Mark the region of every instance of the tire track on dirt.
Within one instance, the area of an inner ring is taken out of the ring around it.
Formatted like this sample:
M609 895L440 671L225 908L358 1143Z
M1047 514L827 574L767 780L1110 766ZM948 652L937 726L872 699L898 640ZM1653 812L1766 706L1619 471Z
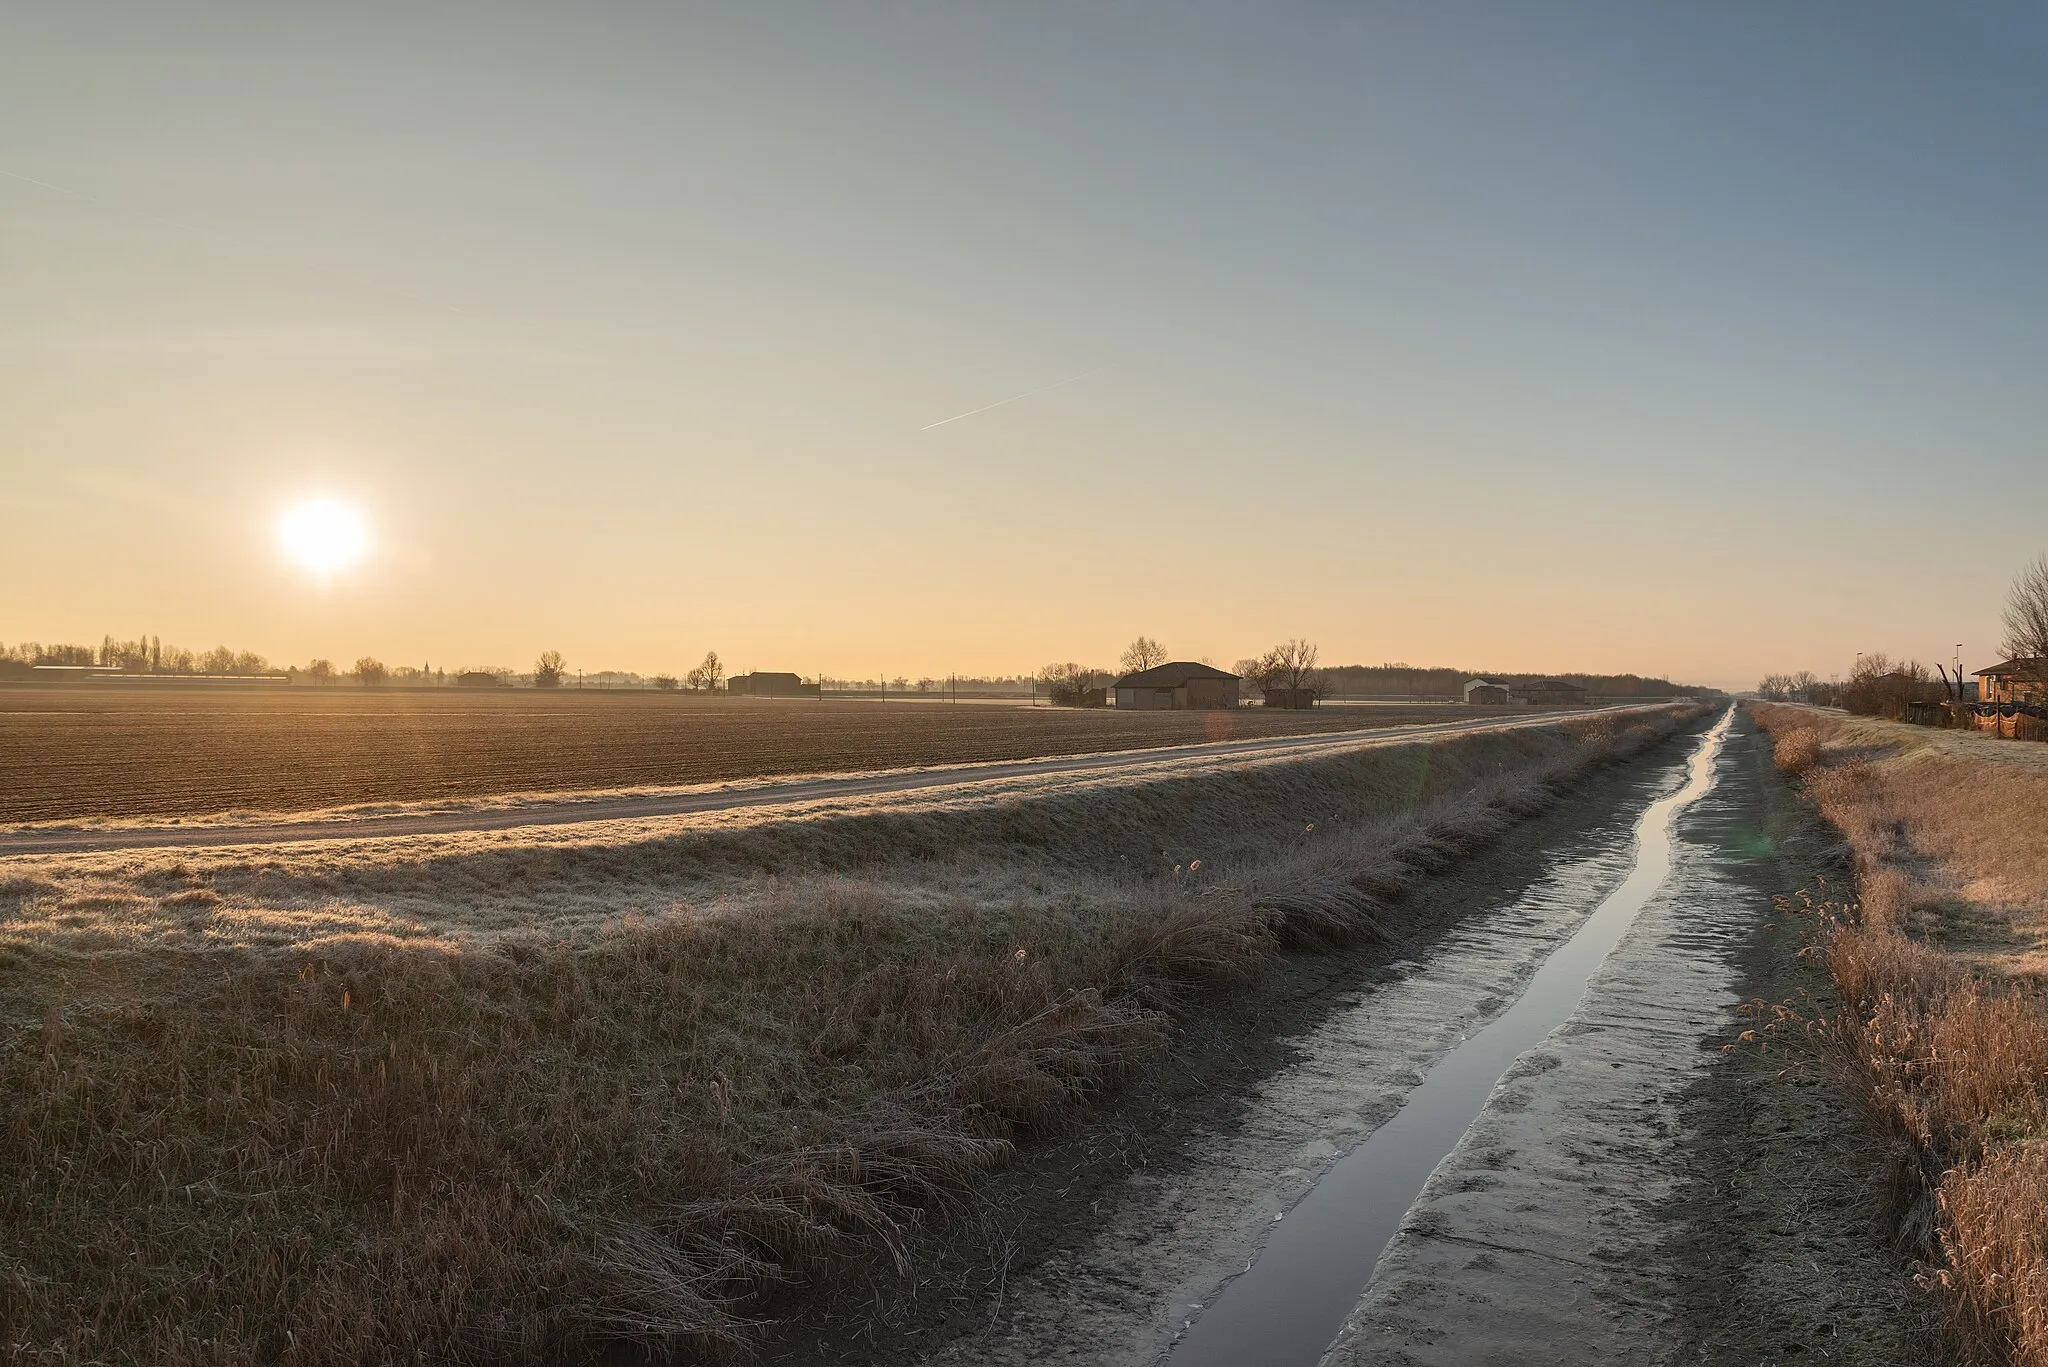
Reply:
M207 848L468 833L709 813L747 808L957 788L1035 778L1162 776L1190 763L1247 763L1407 744L1456 735L1556 725L1573 718L1651 710L1638 706L1586 712L1464 721L1308 736L1296 735L994 763L887 771L851 776L807 776L743 787L717 785L659 794L610 797L583 795L507 807L209 825L18 829L0 836L0 857L104 852L123 849Z

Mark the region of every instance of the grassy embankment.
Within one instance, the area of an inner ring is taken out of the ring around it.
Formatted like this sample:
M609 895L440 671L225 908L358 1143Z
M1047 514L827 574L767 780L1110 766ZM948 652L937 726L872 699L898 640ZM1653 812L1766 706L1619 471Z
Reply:
M1849 841L1858 875L1855 899L1821 896L1822 952L1849 1011L1838 1034L1877 1114L1894 1136L1900 1237L1931 1261L1930 1279L1944 1288L1974 1353L1985 1361L2048 1365L2048 1006L2041 979L2048 966L2048 748L1769 705L1753 705L1759 721L1774 737L1776 758Z
M852 1258L904 1261L915 1222L964 1200L1021 1138L1058 1128L1166 1046L1175 1014L1214 988L1251 981L1269 956L1372 938L1389 899L1552 802L1580 773L1639 751L1699 712L1675 709L1125 786L1082 786L1020 803L935 813L902 808L794 823L730 826L614 848L486 846L431 856L269 852L20 865L0 887L0 1068L12 1108L0 1126L0 1356L23 1362L555 1361L618 1340L704 1351L746 1344L764 1288L826 1276Z

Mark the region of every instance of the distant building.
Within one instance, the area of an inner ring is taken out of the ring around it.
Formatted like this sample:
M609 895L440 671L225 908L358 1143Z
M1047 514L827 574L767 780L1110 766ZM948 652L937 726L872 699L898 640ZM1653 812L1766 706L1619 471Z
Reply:
M278 672L244 675L164 674L130 673L117 666L36 664L15 669L0 669L0 678L38 683L89 684L96 687L131 686L158 688L233 688L286 686L292 682L288 674Z
M1320 690L1312 687L1293 688L1283 687L1269 687L1263 690L1265 707L1295 710L1305 710L1315 707L1320 699Z
M458 688L493 688L503 686L505 681L497 674L489 671L468 671L457 674L455 682Z
M1117 709L1152 710L1175 710L1233 708L1237 706L1240 676L1195 662L1171 662L1126 675L1112 685Z
M744 675L733 676L727 680L726 691L731 695L762 697L819 697L822 691L819 684L805 684L799 675L794 673L757 671Z
M1514 693L1522 701L1531 705L1583 705L1589 696L1584 688L1566 681L1553 679L1534 682L1515 689Z
M1463 700L1468 705L1507 705L1511 699L1511 691L1508 685L1481 678L1474 678L1463 685Z
M2048 657L2018 657L1973 673L1978 680L1978 700L1985 703L2023 703L2048 704Z

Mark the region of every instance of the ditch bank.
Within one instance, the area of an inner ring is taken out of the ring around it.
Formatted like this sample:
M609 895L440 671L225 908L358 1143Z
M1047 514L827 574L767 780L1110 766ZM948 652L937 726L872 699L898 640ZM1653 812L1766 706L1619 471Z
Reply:
M1024 802L716 828L600 847L346 856L277 851L12 868L0 887L0 1079L21 1103L1 1136L0 1323L17 1361L564 1361L601 1349L684 1361L748 1347L774 1318L819 1323L817 1288L917 1283L931 1271L919 1230L986 1221L1018 1144L1066 1133L1116 1090L1176 1075L1229 1022L1296 1006L1245 987L1272 973L1297 987L1304 1020L1344 955L1393 941L1443 876L1699 716L1672 710L1120 787L1084 785ZM1483 976L1446 989L1456 996L1510 988Z
M1416 1201L1374 1274L1370 1252L1338 1311L1310 1309L1302 1289L1320 1273L1313 1258L1241 1320L1251 1337L1201 1336L1204 1318L1251 1288L1289 1222L1308 1218L1339 1164L1401 1112L1444 1058L1502 1014L1637 863L1633 826L1647 804L1673 793L1692 741L1680 738L1595 781L1485 854L1420 886L1398 929L1396 947L1287 964L1263 1011L1190 1030L1174 1079L1150 1082L1090 1133L1026 1158L947 1265L910 1295L871 1284L868 1302L784 1334L777 1364L1259 1361L1263 1363L1932 1361L1926 1308L1903 1263L1883 1249L1872 1172L1840 1160L1881 1142L1803 1038L1742 1043L1743 1001L1808 1001L1825 983L1798 957L1803 929L1778 925L1770 908L1812 840L1747 722L1738 719L1713 763L1712 785L1672 828L1672 867L1601 966L1568 1023L1522 1055Z

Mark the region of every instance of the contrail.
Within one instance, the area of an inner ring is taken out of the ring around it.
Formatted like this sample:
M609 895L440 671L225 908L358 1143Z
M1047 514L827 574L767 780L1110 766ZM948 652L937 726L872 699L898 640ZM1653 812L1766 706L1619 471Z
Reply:
M1 168L0 177L39 187L56 194L114 214L161 223L202 237L232 241L217 231L101 199L67 187Z
M1019 394L933 423L919 429L919 431L927 431L1013 403L1092 376L1110 368L1112 362Z

